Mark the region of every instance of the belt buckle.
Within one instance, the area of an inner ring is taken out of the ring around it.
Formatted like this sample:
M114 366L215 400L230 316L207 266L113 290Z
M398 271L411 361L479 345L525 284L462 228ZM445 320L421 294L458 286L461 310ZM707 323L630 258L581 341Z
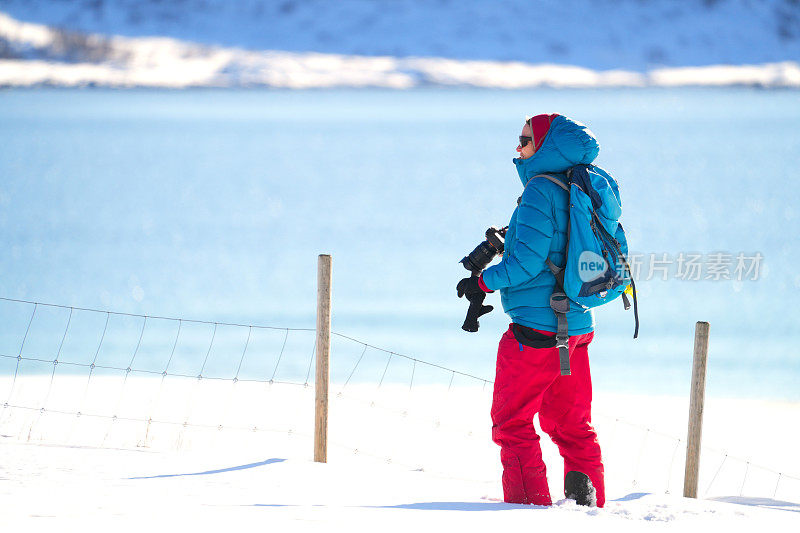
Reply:
M557 333L556 338L556 347L559 348L568 348L569 336L567 335L558 335Z

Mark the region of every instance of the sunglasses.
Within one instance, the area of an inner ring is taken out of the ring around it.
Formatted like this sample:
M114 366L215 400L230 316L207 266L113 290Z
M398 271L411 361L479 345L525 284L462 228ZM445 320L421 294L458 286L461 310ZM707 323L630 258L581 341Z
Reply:
M528 143L532 142L532 137L526 136L519 136L519 145L524 148Z

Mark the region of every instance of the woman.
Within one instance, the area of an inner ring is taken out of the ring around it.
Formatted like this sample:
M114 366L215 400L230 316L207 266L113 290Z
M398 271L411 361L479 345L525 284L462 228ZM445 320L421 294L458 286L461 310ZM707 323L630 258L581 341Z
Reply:
M525 189L509 223L502 260L460 285L469 299L499 289L504 310L513 321L499 343L492 409L493 439L501 448L502 480L505 502L548 506L552 504L539 442L533 423L534 416L538 414L541 428L555 442L564 460L565 494L580 504L603 506L605 502L604 473L599 443L591 422L591 380L587 348L593 338L594 322L592 312L571 302L567 317L571 375L561 375L558 350L552 343L557 330L557 319L549 303L556 281L545 261L549 258L557 267L564 267L569 217L569 194L555 182L535 176L545 173L567 184L566 170L575 165L593 163L599 152L599 143L586 126L561 115L536 115L525 122L517 149L520 156L513 161Z

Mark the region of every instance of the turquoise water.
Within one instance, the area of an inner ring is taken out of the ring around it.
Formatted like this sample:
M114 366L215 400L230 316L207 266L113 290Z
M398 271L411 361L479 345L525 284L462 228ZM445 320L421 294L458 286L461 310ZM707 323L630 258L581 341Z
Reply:
M466 307L453 288L465 272L457 261L480 241L487 225L507 223L521 188L511 161L524 115L558 111L587 123L601 141L600 164L619 179L631 250L644 254L763 254L759 280L679 280L672 265L666 281L639 276L641 334L634 342L632 316L615 303L597 312L597 336L590 351L597 390L685 394L689 387L694 322L710 321L709 395L800 399L799 316L795 303L800 295L798 194L794 169L800 150L800 100L794 92L740 89L479 91L434 89L403 92L372 90L300 91L157 91L37 90L0 92L0 230L4 247L0 262L0 296L130 313L295 328L314 328L317 253L332 253L334 260L334 330L373 345L491 379L497 342L508 321L491 295L496 311L483 318L477 335L459 330ZM143 319L112 316L99 350L106 315L39 306L32 322L30 305L0 300L0 354L27 357L78 361L126 368L134 355L137 366L161 372L172 354L171 371L195 375L200 368L230 378L238 369L240 377L304 380L312 356L313 333L261 330L248 342L248 328L184 324L177 344L175 322ZM368 348L351 379L361 381L425 381L448 382L452 375ZM362 353L362 346L339 338L334 350L333 379L346 380ZM53 364L24 361L20 373L51 373ZM0 358L0 373L15 373L17 360ZM57 372L86 372L85 367L60 365Z

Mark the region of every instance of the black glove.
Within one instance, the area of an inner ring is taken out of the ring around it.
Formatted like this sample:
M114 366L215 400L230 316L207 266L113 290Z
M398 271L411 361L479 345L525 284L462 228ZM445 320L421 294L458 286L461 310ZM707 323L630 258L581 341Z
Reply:
M488 305L483 305L486 293L480 288L477 275L462 279L457 285L457 294L459 298L465 296L470 303L467 314L461 329L470 332L477 332L479 327L479 317L492 311L494 306Z

